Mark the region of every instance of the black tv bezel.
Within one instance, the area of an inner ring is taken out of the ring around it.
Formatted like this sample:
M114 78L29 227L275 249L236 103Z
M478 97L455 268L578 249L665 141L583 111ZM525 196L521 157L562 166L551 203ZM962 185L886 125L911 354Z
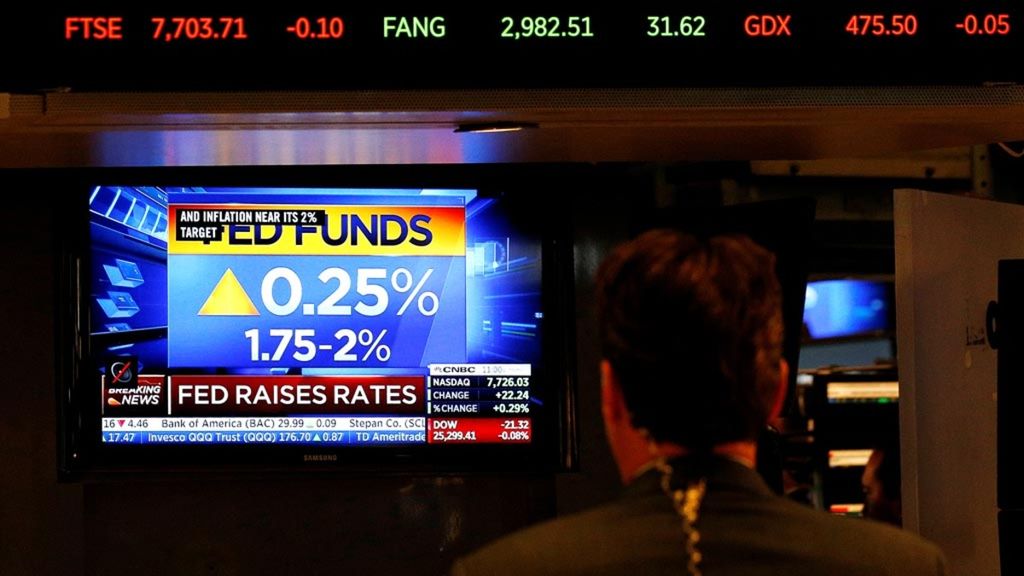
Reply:
M452 166L290 166L284 167L96 168L46 172L42 177L62 200L54 205L56 375L58 427L58 478L64 481L92 480L123 476L219 473L244 471L267 472L328 471L365 474L460 474L473 473L532 474L575 470L577 463L575 401L576 369L572 221L568 203L550 194L570 182L578 185L587 174L569 167L503 168ZM534 442L528 445L469 445L333 448L277 445L127 446L103 444L100 440L99 389L93 389L86 370L90 365L87 306L89 258L88 191L97 185L208 186L395 188L469 188L488 195L515 197L518 202L535 198L542 240L545 333L542 351L544 390L554 401L544 414L545 424L535 427Z

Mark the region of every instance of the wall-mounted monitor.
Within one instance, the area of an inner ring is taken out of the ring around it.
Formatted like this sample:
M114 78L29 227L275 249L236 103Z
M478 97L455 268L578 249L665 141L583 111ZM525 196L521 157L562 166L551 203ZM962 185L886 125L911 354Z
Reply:
M571 255L563 238L570 228L556 208L539 204L531 193L477 188L346 186L343 181L310 183L294 170L295 182L287 185L208 184L201 177L186 183L181 173L153 172L144 180L104 173L69 189L68 240L61 260L67 289L61 293L68 329L59 345L69 368L62 377L64 407L62 468L69 470L228 464L286 467L303 464L466 471L480 469L539 470L565 466L571 425L571 313Z

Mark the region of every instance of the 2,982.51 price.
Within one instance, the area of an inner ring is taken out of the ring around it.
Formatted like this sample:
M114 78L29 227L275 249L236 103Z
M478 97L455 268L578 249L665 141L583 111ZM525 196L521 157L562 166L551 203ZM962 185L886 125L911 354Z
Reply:
M501 38L515 40L537 38L553 39L558 38L589 38L594 37L589 16L571 16L567 17L553 16L525 16L518 18L505 16L501 18Z

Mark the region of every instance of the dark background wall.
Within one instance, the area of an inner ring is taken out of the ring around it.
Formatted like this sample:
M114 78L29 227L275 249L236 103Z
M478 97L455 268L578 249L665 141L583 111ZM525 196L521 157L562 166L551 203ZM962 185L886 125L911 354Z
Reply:
M0 214L0 316L4 327L0 342L0 417L0 573L5 575L306 573L442 574L455 557L507 532L558 513L572 512L614 496L618 481L603 441L597 386L597 348L593 326L591 277L607 247L629 233L633 213L645 208L653 197L647 173L626 168L605 169L599 185L569 187L551 202L569 202L574 206L580 469L575 473L539 477L449 476L354 476L335 473L232 473L173 475L142 472L94 482L58 484L54 317L54 205L72 200L70 190L27 188L31 174L0 174L5 199Z
M4 223L0 228L0 319L4 333L0 340L0 366L33 366L25 370L5 370L0 379L0 566L6 574L55 574L80 572L84 550L83 487L79 485L59 485L56 480L56 393L54 377L52 218L49 209L11 200L0 209ZM13 191L6 186L5 195L14 199Z

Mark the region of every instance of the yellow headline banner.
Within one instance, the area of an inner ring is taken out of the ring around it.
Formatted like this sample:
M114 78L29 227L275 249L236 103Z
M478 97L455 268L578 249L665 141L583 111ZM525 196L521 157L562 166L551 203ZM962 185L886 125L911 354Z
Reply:
M465 209L461 207L358 206L213 204L173 204L169 207L168 254L297 255L383 255L464 256L466 252L465 227Z

